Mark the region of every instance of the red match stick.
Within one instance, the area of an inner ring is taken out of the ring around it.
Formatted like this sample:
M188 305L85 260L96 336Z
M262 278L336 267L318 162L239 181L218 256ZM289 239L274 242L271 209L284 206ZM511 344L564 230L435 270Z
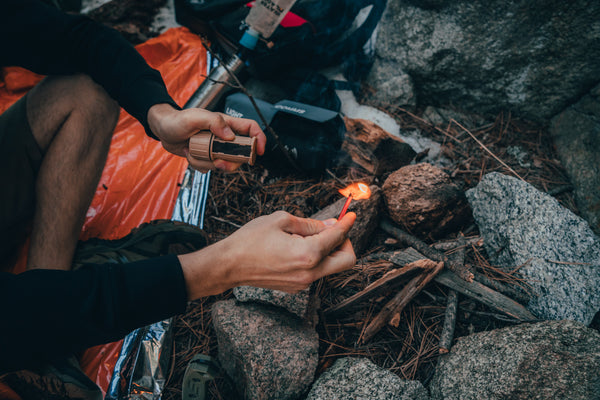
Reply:
M348 196L346 201L344 205L338 218L338 221L345 215L350 204L352 200L352 194L351 192Z

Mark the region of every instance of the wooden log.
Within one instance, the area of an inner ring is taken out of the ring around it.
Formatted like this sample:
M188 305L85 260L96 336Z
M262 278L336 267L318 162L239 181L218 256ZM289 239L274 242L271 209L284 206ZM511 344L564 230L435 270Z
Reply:
M384 289L394 284L411 273L429 268L431 260L423 259L411 262L399 269L395 269L388 272L382 277L375 281L359 292L344 300L336 305L329 308L324 311L327 314L339 312L344 310L361 301L364 301L377 295Z
M389 175L382 186L383 193L390 218L411 232L421 237L439 237L463 223L469 215L469 207L462 189L452 181L452 178L441 169L426 163L404 166L403 167Z
M422 254L426 257L439 262L444 262L447 268L451 270L467 282L472 282L474 278L474 274L470 270L464 263L459 263L452 261L443 253L430 247L424 242L393 225L389 220L382 220L380 223L380 227L386 232L392 235L397 239L407 245L412 247Z
M450 271L444 271L435 278L436 282L455 290L460 293L476 300L515 319L523 322L528 321L535 321L538 319L520 304L504 295L493 290L476 281L470 282L466 282Z
M363 119L355 119L345 118L345 122L347 130L346 136L341 148L349 154L355 164L356 163L373 175L378 176L384 173L394 171L410 163L417 153L409 145L399 138L392 135L371 121Z
M388 302L374 319L367 325L362 334L360 340L363 344L367 342L397 314L400 314L403 309L443 268L444 262L435 262L431 260L424 260L428 262L429 268L422 273L411 280L393 299ZM396 323L400 322L397 316L395 319Z

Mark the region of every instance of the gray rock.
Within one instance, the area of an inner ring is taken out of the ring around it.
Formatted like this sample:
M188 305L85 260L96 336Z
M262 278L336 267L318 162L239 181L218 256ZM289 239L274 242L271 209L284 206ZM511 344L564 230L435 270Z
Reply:
M270 304L284 309L300 317L305 319L314 326L317 322L316 310L318 307L318 298L311 294L310 289L303 290L295 294L291 294L283 291L246 286L233 288L233 293L237 300L241 302L254 302Z
M366 358L340 358L325 372L318 378L305 400L429 400L428 392L419 381L405 381L389 371L379 367Z
M456 400L521 399L553 399L586 400L600 398L600 333L573 321L546 321L538 324L524 324L502 329L474 334L459 339L448 355L442 356L429 387L432 399Z
M492 173L485 176L477 186L466 193L476 221L484 239L485 247L492 263L511 270L521 265L519 270L535 293L528 306L531 312L542 319L572 319L589 325L600 306L600 243L585 221L560 205L553 197L539 191L527 183L515 178L497 173Z
M489 115L508 109L514 114L531 119L546 121L582 96L599 81L600 73L600 3L581 0L567 2L535 0L526 2L509 2L498 0L452 1L390 0L379 27L374 68L386 76L395 72L401 76L406 73L410 75L417 90L419 104L443 105L452 104L460 109ZM372 77L367 81L384 98L387 85Z
M596 233L600 234L600 85L598 85L586 96L576 104L570 107L552 119L550 129L559 157L575 187L575 195L578 208Z
M413 83L411 78L408 74L404 73L400 70L394 69L382 62L373 65L367 80L369 83L378 89L368 96L370 99L382 104L390 104L408 107L412 107L416 105L416 97Z
M357 218L353 226L349 232L348 237L352 243L355 253L358 255L362 254L367 248L372 238L372 235L379 223L381 206L383 201L380 187L371 184L371 198L363 200L353 200L347 210L357 213ZM337 218L346 200L345 198L340 198L339 200L314 214L310 218L321 220L332 218Z
M300 319L288 313L282 313L275 309L257 304L238 304L234 299L215 303L212 310L213 323L218 343L218 357L222 366L246 399L275 400L298 399L309 389L314 377L318 361L318 336L315 330Z

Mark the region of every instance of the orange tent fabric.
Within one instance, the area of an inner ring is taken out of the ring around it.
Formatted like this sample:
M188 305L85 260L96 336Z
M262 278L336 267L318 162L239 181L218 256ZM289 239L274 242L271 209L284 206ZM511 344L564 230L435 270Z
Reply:
M107 161L86 218L80 238L84 240L94 237L113 239L123 237L138 225L151 220L171 217L183 175L187 166L187 161L164 151L160 143L146 135L142 126L126 112L122 110L112 141ZM176 28L135 47L152 67L160 71L171 95L178 104L182 105L188 100L204 79L207 67L206 51L199 37L184 28ZM103 391L107 389L122 342L89 348L80 359L85 373L100 386ZM16 67L10 67L3 70L0 86L0 113L5 110L44 77ZM23 255L13 272L17 273L24 270L26 251Z

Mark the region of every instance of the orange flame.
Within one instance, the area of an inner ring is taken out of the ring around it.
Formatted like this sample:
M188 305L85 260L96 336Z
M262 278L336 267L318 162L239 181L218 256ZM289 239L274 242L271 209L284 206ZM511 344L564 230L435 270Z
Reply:
M364 183L360 182L351 184L345 188L339 190L339 193L346 197L351 195L353 199L357 200L368 199L371 195L371 191L368 185Z

